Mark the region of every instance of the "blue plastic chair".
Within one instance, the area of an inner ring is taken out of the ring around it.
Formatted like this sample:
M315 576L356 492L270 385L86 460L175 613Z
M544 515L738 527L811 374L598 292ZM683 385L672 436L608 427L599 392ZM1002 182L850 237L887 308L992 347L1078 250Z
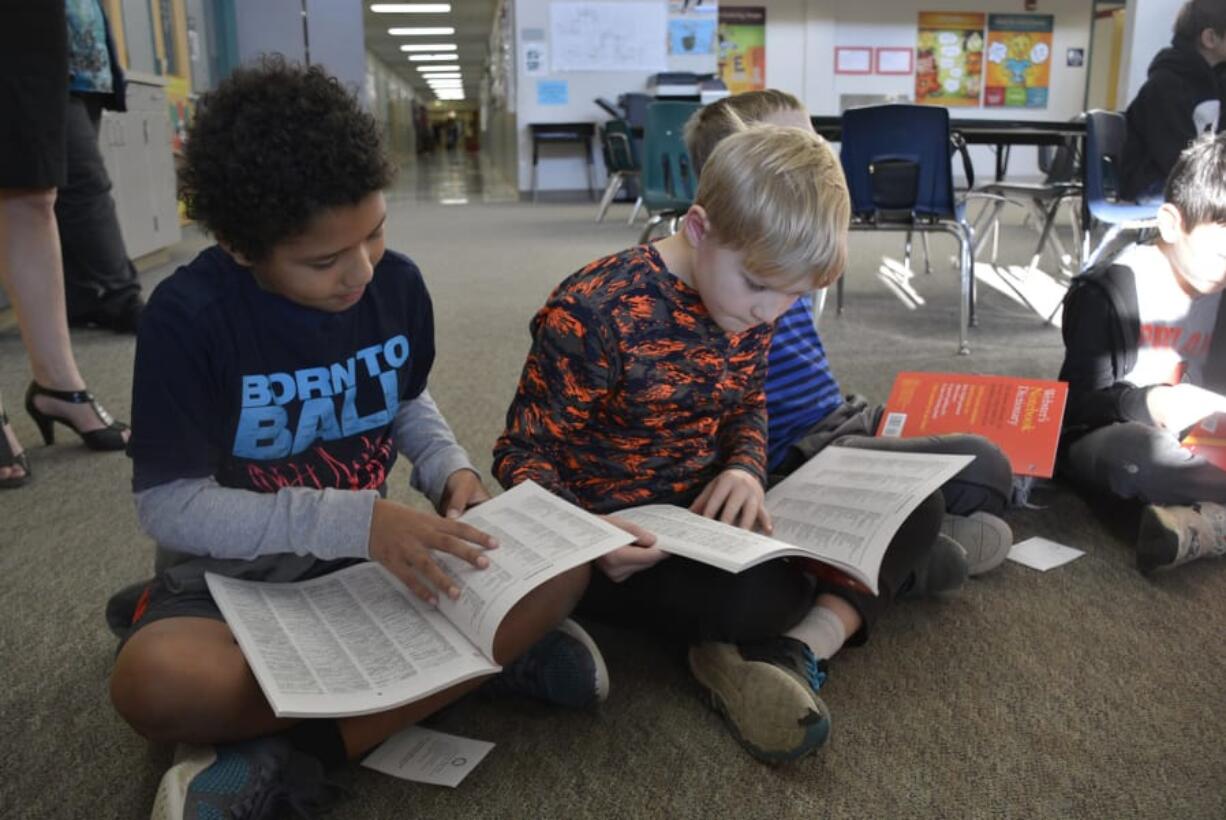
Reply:
M648 105L644 131L644 148L642 157L641 180L643 204L650 217L640 237L640 242L648 241L656 227L667 219L670 231L675 232L678 220L689 208L697 189L697 177L685 147L683 133L685 124L691 115L702 106L695 102L661 101Z
M841 158L849 189L853 215L851 230L882 230L950 233L958 239L960 247L959 261L961 288L958 354L969 354L968 327L973 322L974 294L972 249L974 232L966 221L964 204L956 201L952 173L949 111L945 107L890 104L849 109L842 114ZM873 172L886 162L915 163L918 171L913 199L906 208L886 210L874 202ZM842 313L844 288L842 276L837 284L837 309Z
M1102 110L1093 110L1087 113L1084 169L1082 263L1083 272L1102 262L1109 261L1123 246L1133 233L1155 228L1160 202L1136 203L1116 200L1116 171L1119 167L1126 133L1125 117L1120 113ZM1101 239L1094 241L1096 231L1106 227Z

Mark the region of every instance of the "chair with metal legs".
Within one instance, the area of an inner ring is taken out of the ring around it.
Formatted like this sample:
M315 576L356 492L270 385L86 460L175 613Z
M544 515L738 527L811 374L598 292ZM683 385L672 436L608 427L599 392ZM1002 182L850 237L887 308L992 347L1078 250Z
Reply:
M1075 140L1071 139L1059 146L1039 146L1039 167L1045 174L1045 179L1038 183L1002 181L992 182L975 189L975 196L989 199L973 225L977 240L973 253L976 260L990 235L992 242L991 262L996 263L1000 229L999 216L1004 207L1009 204L1020 206L1027 211L1039 236L1029 264L1029 274L1037 270L1045 249L1051 249L1060 267L1072 259L1079 268L1080 247L1071 254L1066 250L1055 227L1058 211L1064 204L1077 203L1072 213L1075 236L1080 233L1079 201L1083 190Z
M849 189L853 216L851 230L886 230L926 233L937 231L952 234L959 242L960 297L958 354L969 354L968 328L974 320L973 232L965 217L965 204L955 201L951 162L951 138L948 108L898 104L847 109L842 116L841 158ZM840 277L836 289L838 313L843 311L844 277Z
M640 237L640 242L647 242L660 224L664 224L675 233L679 219L690 207L697 188L697 177L685 147L683 135L684 125L691 115L701 107L699 103L671 101L658 101L648 105L645 125L641 177L641 189L643 204L650 217Z
M596 219L597 223L603 220L612 201L627 182L637 180L640 174L640 168L635 154L629 125L623 120L611 120L601 127L601 140L602 152L608 175L608 182L601 200Z
M1126 130L1124 116L1116 112L1095 110L1087 112L1084 172L1084 191L1082 213L1082 272L1102 262L1107 262L1138 234L1156 227L1156 218L1160 203L1133 203L1116 199L1116 174L1123 148ZM1102 236L1096 240L1095 235L1101 228Z

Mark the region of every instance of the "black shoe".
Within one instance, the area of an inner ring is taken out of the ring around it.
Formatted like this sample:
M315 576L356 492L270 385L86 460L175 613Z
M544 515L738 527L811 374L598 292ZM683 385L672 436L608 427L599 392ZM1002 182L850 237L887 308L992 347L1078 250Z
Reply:
M102 451L122 450L127 446L123 433L129 429L126 424L116 421L87 390L75 391L63 391L51 390L31 381L26 394L25 408L38 427L45 444L50 445L54 443L56 422L66 425L78 435L90 449ZM34 398L39 395L75 404L90 404L95 414L106 426L100 429L89 431L81 431L66 417L43 412L34 404Z
M139 324L139 319L146 303L138 296L134 296L118 305L101 307L69 318L70 326L83 328L92 327L108 329L120 334L136 334Z
M16 467L23 470L23 476L10 476L0 480L0 489L14 489L25 485L31 478L31 471L26 453L15 454L1 428L9 424L9 419L4 412L0 410L0 467L11 468Z

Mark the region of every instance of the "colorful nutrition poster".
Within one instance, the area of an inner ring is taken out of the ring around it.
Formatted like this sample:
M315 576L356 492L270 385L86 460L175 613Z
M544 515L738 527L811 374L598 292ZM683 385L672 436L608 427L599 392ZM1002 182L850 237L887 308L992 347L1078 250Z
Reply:
M990 14L988 21L987 50L987 73L984 98L985 107L1047 108L1048 99L1054 17L1050 15Z
M746 91L764 89L766 85L765 52L765 29L766 11L764 7L724 6L720 4L718 11L718 55L719 75L732 95Z
M984 42L985 14L960 12L919 12L918 41L916 53L916 99L917 103L949 106L976 106L980 104Z

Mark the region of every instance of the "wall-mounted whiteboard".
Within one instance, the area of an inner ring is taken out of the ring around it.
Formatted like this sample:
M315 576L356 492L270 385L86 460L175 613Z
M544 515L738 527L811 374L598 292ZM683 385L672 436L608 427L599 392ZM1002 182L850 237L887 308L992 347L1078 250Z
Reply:
M552 66L553 72L574 71L638 71L659 72L667 69L667 3L661 0L652 2L553 2L550 7Z

